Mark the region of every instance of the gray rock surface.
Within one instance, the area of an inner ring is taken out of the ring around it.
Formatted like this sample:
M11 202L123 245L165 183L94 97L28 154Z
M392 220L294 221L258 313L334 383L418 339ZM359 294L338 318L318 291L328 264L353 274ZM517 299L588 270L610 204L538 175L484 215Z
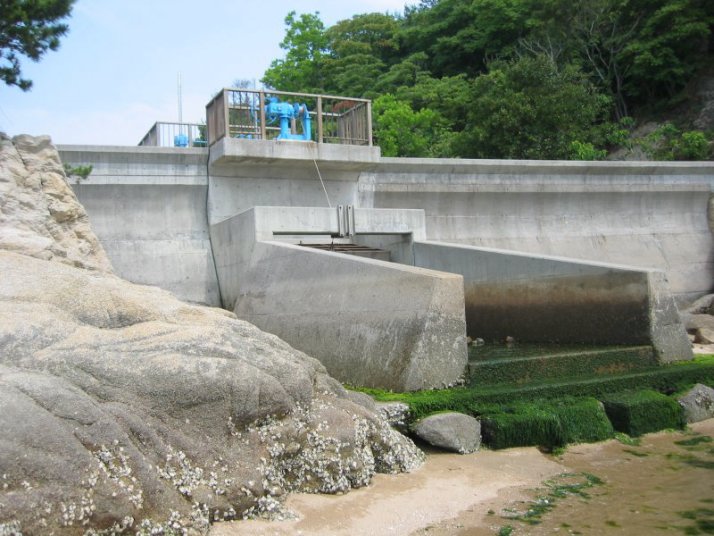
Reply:
M372 397L365 393L354 391L349 391L349 390L345 392L347 398L354 403L362 406L370 411L375 413L379 411L375 402Z
M695 342L699 344L706 344L704 345L714 344L714 329L704 328L700 328L696 330L695 337Z
M707 314L693 314L685 312L680 314L680 316L687 332L693 333L702 328L710 329L714 329L714 316Z
M468 415L454 412L431 415L419 421L413 426L414 435L434 446L463 454L474 452L481 446L481 426L478 420Z
M0 132L0 227L0 250L20 252L25 255L104 272L111 272L111 265L101 245L90 227L87 215L71 189L67 185L65 174L56 150L47 136L37 137L22 135L11 139Z
M710 315L714 314L714 294L709 294L699 298L686 308L684 312L691 314L706 314Z
M163 532L169 529L205 534L210 521L260 515L280 518L284 493L295 490L332 493L367 484L374 473L407 471L419 465L423 456L409 440L392 430L379 415L348 400L344 389L327 374L319 362L223 310L189 305L156 288L135 285L115 277L80 205L68 187L57 154L47 138L0 136L0 399L0 533L18 531L27 534L83 534L87 530Z
M689 423L697 422L711 418L714 418L714 389L702 384L696 384L689 392L682 397L678 399L679 404L683 407L685 420Z
M376 405L380 413L390 426L403 433L407 433L409 430L408 424L410 413L410 409L408 405L402 402L377 402Z

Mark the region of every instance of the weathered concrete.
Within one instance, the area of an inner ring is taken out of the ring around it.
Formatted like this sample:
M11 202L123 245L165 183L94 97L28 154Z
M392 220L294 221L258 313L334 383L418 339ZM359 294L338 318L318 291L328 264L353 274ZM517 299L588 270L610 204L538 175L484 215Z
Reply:
M316 160L332 205L342 204L368 208L410 208L426 210L427 239L440 241L660 269L666 272L673 294L683 302L712 291L714 278L714 243L710 230L711 194L714 177L714 163L705 162L578 162L379 158L377 149L354 146L342 149L335 146L285 142L261 142L254 140L228 140L209 149L193 149L62 146L60 150L63 160L74 164L93 164L96 170L81 188L102 184L161 184L164 191L172 184L200 184L208 188L208 219L214 224L254 206L327 206L327 200L315 166ZM165 245L177 259L194 247L181 242L187 233L167 219L163 234L180 239ZM171 277L171 284L165 284L160 269L146 271L144 282L175 288L181 277ZM118 244L108 252L120 275L138 281L125 264L116 262ZM116 212L107 224L119 229L132 215ZM133 207L131 188L114 198L126 208ZM142 265L152 260L146 251L138 259ZM88 205L91 219L101 212ZM203 273L201 267L190 272Z
M660 361L665 362L692 358L691 348L662 272L618 265L578 261L571 259L519 253L510 251L440 243L415 241L413 245L415 266L460 273L464 278L467 331L470 336L491 340L502 340L511 335L520 341L541 342L605 344L652 344Z
M493 161L380 158L375 149L229 139L209 149L61 147L62 158L73 165L91 163L95 169L89 180L75 187L118 274L133 281L162 286L189 300L218 305L220 301L206 220L218 223L257 205L327 205L323 184L333 204L355 204L364 208L412 208L416 219L398 227L385 209L382 222L370 219L368 227L355 230L354 242L390 251L392 261L419 266L412 243L427 240L508 250L493 257L498 267L508 258L510 269L487 269L489 263L473 263L488 271L466 285L467 314L472 335L588 342L653 342L663 361L688 356L668 288L683 302L711 291L714 278L714 247L710 227L714 164L707 162L684 163ZM225 281L239 281L236 266L251 265L255 241L272 241L274 232L285 233L307 226L329 237L341 231L334 209L312 221L303 211L282 208L274 221L260 222L265 212L254 213L258 227L243 226L231 237L233 254L240 262L225 264L223 305L233 309L239 297ZM556 265L569 270L550 273L545 255L561 256ZM451 261L431 266L467 274ZM515 266L523 268L520 278L503 278Z
M108 255L117 274L131 282L160 286L184 300L218 306L220 302L208 231L206 212L207 181L206 176L207 150L142 147L132 148L60 146L63 162L73 165L93 164L93 170L89 178L80 184L73 184L75 193L88 212L93 227Z
M211 227L222 294L237 315L278 336L322 362L331 374L342 381L359 385L401 390L411 390L444 386L457 380L463 372L467 359L463 302L463 282L461 276L308 248L274 240L272 233L315 234L329 232L335 225L332 209L304 209L302 219L298 208L257 207ZM385 230L386 221L399 219L378 210L374 215L376 227ZM367 211L355 214L356 229L364 228ZM405 211L405 220L416 216L413 211ZM400 223L392 232L404 229ZM269 222L276 222L271 232Z
M710 291L714 280L714 245L707 218L707 208L714 181L714 164L709 162L577 162L382 158L379 164L360 178L360 206L400 208L423 208L426 213L428 239L433 240L661 269L666 272L673 293L685 301Z

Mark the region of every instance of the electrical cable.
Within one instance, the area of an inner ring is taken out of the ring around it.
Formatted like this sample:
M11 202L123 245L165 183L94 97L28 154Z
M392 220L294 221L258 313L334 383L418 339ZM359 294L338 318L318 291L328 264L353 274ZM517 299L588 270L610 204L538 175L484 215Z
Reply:
M216 281L220 306L225 309L225 303L223 299L215 255L211 233L211 225L209 211L210 187L210 162L211 146L208 144L208 152L206 162L206 179L207 183L206 196L205 211L209 243L209 247L211 254L212 260Z
M332 209L332 206L323 180L320 171L315 157L313 157L313 162L317 171L318 176L320 181L327 200L328 207ZM316 153L317 149L315 146L315 151Z

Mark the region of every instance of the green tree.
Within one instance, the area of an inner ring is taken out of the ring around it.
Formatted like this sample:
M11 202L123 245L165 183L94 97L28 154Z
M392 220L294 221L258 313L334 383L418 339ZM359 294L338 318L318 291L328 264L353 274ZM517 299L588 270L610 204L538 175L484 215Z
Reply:
M623 81L624 91L635 102L646 103L656 99L671 97L683 88L707 57L707 48L714 24L714 3L710 0L630 0L627 5L629 20L639 18L640 22L636 33L623 49L620 60L628 66L629 71Z
M407 102L399 100L391 94L387 94L380 97L373 102L374 124L374 134L384 156L396 156L415 157L440 156L443 150L441 146L448 143L448 130L444 128L444 120L436 111L428 109L414 111Z
M579 62L601 88L613 96L615 116L620 119L630 115L630 108L670 97L683 88L706 57L707 44L714 21L714 2L703 0L534 0L529 23L529 33L519 41L519 50L534 53L545 53L560 63Z
M356 15L350 19L340 21L326 31L328 41L329 57L324 64L331 78L328 87L329 92L361 97L376 97L375 81L386 72L388 68L398 57L395 37L398 26L397 20L392 15L376 13L367 14Z
M60 21L70 16L74 0L0 0L0 80L10 86L16 86L25 91L31 89L32 81L22 77L19 55L24 56L33 61L38 61L48 50L57 50L60 44L60 38L67 33L68 26Z
M407 12L400 38L406 53L425 52L430 57L429 70L437 77L461 74L474 75L485 71L489 59L506 57L512 52L519 38L525 34L530 2L525 0L441 0L437 2L423 2L420 8Z
M325 81L324 60L328 43L324 25L319 17L319 13L297 15L295 11L291 11L285 18L286 34L280 46L286 53L284 59L277 59L273 61L261 80L267 86L284 91L320 93L324 91Z
M526 57L507 63L495 64L488 74L480 76L473 81L470 105L467 110L467 127L456 140L456 151L462 156L484 158L565 159L573 157L573 148L589 143L593 150L604 142L602 132L611 101L597 92L578 68L572 64L561 69L544 54L533 57Z

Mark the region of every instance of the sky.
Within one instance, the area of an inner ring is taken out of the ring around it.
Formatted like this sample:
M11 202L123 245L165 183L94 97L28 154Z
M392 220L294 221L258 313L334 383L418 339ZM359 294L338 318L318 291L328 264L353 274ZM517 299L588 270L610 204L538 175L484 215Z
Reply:
M181 78L183 122L198 122L205 117L205 105L222 88L239 79L255 80L257 84L272 60L284 56L279 44L285 33L284 18L291 9L301 13L318 13L326 26L360 13L377 12L402 13L405 4L416 4L416 0L77 0L68 21L69 29L57 51L48 51L37 64L22 57L22 76L33 81L33 88L28 92L0 83L0 131L12 136L17 134L50 135L55 144L136 145L156 121L178 121L178 74Z

